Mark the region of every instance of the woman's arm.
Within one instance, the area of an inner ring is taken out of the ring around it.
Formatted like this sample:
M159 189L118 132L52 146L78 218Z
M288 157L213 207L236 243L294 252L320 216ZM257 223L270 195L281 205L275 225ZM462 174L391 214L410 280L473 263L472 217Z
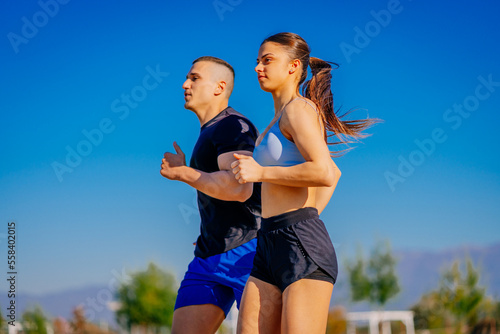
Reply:
M334 166L335 171L336 169L336 176L337 176L333 186L329 187L317 187L316 190L316 208L318 209L318 213L321 214L321 212L325 209L331 198L334 192L341 174L340 170L338 168L332 159L332 163Z
M336 182L340 176L339 170L334 168L326 142L325 142L316 111L311 107L307 107L305 102L301 103L298 101L289 105L282 117L280 127L285 136L289 135L306 161L306 162L294 166L286 167L273 166L271 167L261 167L253 158L234 155L238 160L231 165L236 178L240 183L253 182L267 182L280 185L302 187L332 187Z

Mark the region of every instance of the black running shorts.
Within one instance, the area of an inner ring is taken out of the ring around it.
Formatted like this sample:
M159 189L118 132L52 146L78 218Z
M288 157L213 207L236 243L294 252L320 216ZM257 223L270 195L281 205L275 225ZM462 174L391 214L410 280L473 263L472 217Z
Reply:
M250 275L280 288L282 292L292 283L304 278L328 281L334 284L338 273L337 259L333 245L324 224L320 219L316 208L308 207L267 218L262 218L261 225L257 239L257 248L252 270Z

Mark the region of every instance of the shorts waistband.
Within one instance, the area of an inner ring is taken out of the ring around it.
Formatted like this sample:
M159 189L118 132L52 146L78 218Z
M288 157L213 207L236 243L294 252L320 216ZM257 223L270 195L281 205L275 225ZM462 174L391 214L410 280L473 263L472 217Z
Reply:
M308 219L319 219L319 215L317 209L313 207L304 207L306 208L301 208L294 211L284 213L270 217L261 219L261 231L265 233L268 232L286 227Z

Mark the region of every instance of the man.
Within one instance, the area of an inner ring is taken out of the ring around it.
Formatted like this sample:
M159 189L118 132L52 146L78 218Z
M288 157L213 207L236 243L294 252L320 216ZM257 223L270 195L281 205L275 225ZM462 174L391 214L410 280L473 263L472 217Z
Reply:
M232 172L231 163L236 160L233 154L252 155L258 132L252 123L245 117L227 105L234 83L234 70L228 63L218 58L206 56L195 60L183 85L185 100L185 108L194 112L200 121L201 129L199 137L193 151L189 168L185 162L185 155L175 141L174 143L175 153L165 153L161 168L161 174L168 179L182 181L197 189L199 211L201 216L200 235L197 240L195 250L195 258L190 264L179 289L175 307L172 330L172 334L201 333L215 333L226 316L235 300L239 306L244 287L251 270L255 253L257 229L260 225L260 184L239 184Z

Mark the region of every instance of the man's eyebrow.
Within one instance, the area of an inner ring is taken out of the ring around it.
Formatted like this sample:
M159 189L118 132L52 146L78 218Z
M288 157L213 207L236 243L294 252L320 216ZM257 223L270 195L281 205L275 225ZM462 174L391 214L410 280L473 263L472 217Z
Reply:
M193 72L189 73L187 76L186 74L186 79L188 79L190 77L196 76L200 76L199 73Z

